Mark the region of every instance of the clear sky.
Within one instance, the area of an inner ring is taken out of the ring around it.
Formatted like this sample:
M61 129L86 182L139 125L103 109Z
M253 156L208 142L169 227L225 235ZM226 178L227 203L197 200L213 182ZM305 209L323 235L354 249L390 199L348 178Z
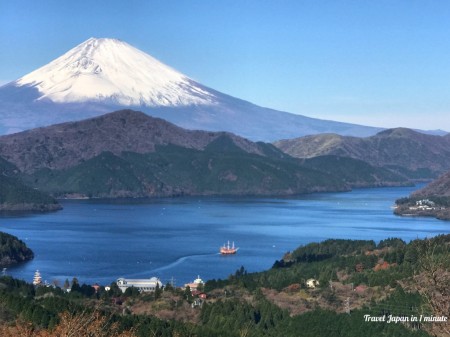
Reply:
M450 131L450 1L386 0L325 1L315 0L160 0L99 0L95 1L33 0L0 0L0 84L12 81L51 61L90 37L109 37L124 40L201 83L220 91L259 105L312 117L387 127L402 126L425 129L443 129Z

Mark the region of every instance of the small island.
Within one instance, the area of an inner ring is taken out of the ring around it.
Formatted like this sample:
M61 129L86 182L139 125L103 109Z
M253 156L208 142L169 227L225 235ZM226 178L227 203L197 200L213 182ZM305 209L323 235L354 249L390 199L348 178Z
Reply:
M17 264L23 262L28 261L34 258L34 254L31 249L27 247L25 243L16 237L11 235L0 231L0 267L5 267Z

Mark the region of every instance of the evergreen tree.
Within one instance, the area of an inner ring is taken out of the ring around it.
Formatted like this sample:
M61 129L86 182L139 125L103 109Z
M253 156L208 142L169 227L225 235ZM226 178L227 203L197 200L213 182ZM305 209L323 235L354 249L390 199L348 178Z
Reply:
M188 285L185 289L184 294L183 294L185 299L190 303L192 303L193 299L193 298L190 287Z
M155 288L154 295L155 300L156 300L161 297L163 290L164 289L160 288L159 283L157 283Z

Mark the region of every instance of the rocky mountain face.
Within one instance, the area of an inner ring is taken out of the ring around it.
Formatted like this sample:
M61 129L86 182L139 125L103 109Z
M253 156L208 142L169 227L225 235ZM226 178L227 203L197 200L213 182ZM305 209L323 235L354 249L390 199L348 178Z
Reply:
M450 169L450 135L443 136L429 135L403 128L384 130L373 136L363 138L342 136L334 134L325 134L301 137L296 139L276 141L274 145L289 155L299 158L311 158L324 155L334 155L362 160L374 166L387 168L412 179L431 179Z
M132 46L120 40L91 38L49 63L17 80L0 87L0 134L17 132L32 128L70 121L81 120L121 109L135 109L169 121L184 128L214 131L228 131L255 141L271 141L311 134L330 132L346 135L365 136L372 135L382 129L346 123L316 119L262 107L217 91L199 83Z

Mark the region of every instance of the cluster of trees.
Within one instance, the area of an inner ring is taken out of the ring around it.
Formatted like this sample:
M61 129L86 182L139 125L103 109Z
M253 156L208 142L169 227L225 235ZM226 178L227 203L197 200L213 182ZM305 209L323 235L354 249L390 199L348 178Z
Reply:
M450 206L450 197L448 196L429 196L425 198L433 202L438 206L442 206L446 207ZM418 201L424 199L424 197L420 197L416 196L418 197L405 197L397 199L396 202L397 205L404 205L411 206L415 205L417 200Z
M5 321L7 322L13 318L19 318L33 324L34 326L47 328L56 326L58 309L67 309L67 300L56 301L50 297L44 297L40 299L36 299L36 292L34 286L22 281L17 280L10 277L2 277L0 280L0 294L1 312L0 321Z
M293 336L326 337L344 336L353 337L365 336L372 337L386 335L404 337L420 337L429 336L424 330L418 330L419 326L414 329L401 324L373 324L365 322L364 315L369 314L373 316L386 314L399 315L410 315L418 312L415 309L421 306L421 297L416 294L406 293L399 288L392 295L390 299L371 305L359 310L352 311L351 315L344 313L338 313L318 308L304 314L291 317L287 311L281 309L271 302L265 299L259 290L254 291L254 300L252 304L241 299L233 298L203 305L200 316L201 321L194 331L196 336L221 336L225 337L242 336ZM398 303L404 304L400 307Z
M370 240L355 240L333 239L329 239L319 243L310 243L304 246L302 246L293 251L292 258L297 262L310 262L319 261L333 257L352 254L360 254L366 251L375 249L376 245L374 241Z

